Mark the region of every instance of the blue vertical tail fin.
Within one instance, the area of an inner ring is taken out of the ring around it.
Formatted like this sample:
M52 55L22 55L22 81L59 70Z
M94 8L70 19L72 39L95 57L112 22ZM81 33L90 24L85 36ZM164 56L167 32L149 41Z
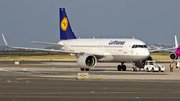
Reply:
M72 31L68 18L65 11L65 8L59 8L60 20L60 40L75 39L76 39L76 37Z

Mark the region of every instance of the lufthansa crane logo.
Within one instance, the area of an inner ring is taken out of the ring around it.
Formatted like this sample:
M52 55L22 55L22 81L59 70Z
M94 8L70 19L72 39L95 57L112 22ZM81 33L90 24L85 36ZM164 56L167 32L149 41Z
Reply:
M64 31L66 31L68 26L68 21L66 17L64 17L61 22L61 29Z

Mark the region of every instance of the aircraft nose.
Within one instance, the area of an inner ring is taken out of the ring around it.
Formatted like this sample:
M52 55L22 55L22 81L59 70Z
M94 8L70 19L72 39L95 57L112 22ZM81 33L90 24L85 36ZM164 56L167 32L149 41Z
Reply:
M140 53L144 59L148 58L150 54L149 49L146 49L140 52Z

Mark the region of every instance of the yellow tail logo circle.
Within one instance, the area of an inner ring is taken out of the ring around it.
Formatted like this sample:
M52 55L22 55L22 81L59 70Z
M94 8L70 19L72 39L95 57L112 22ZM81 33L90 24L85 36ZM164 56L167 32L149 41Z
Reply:
M66 17L64 17L61 22L61 29L64 31L66 31L68 26L68 21Z

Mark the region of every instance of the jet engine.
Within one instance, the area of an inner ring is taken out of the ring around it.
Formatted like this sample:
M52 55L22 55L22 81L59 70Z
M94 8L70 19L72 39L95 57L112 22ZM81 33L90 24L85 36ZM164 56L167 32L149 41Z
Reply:
M86 68L87 69L95 67L95 66L97 62L97 60L95 56L94 55L86 54L82 54L84 55L80 55L77 60L77 64L82 68Z
M171 53L170 55L170 59L175 60L179 59L178 58L178 55L177 57L176 53Z

